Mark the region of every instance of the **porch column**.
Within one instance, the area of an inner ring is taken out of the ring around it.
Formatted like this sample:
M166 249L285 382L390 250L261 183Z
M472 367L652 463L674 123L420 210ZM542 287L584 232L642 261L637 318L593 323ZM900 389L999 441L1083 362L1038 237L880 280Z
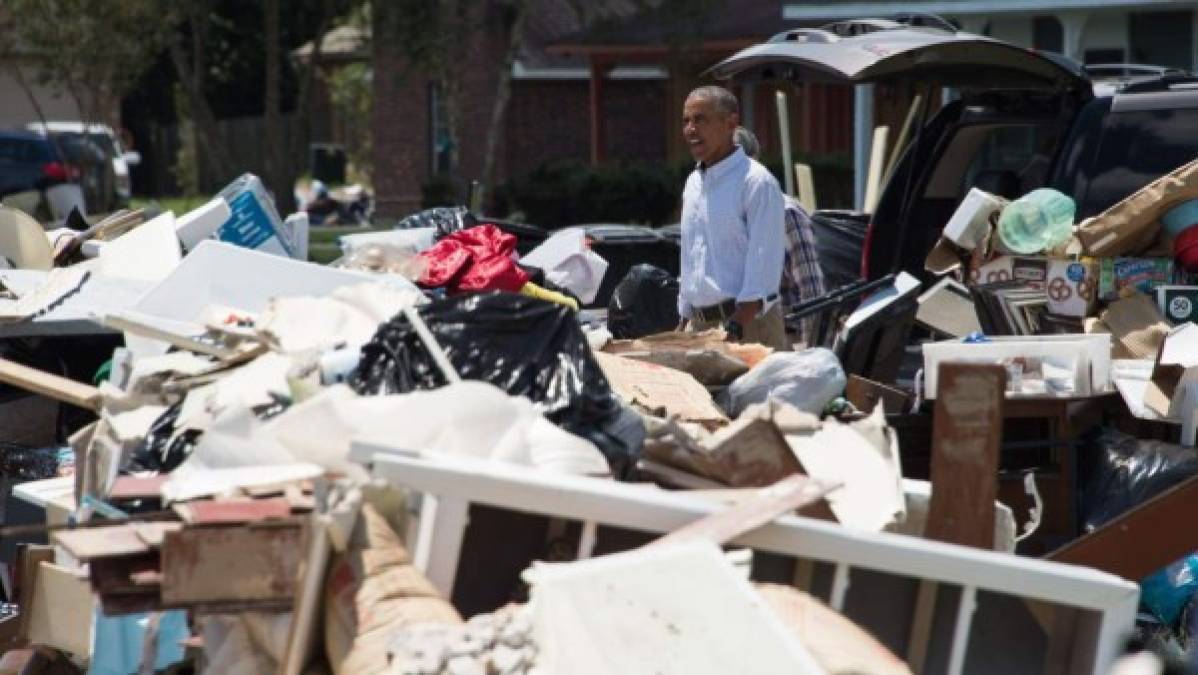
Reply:
M612 64L602 62L592 61L590 65L590 95L589 99L590 115L590 137L591 159L592 165L598 165L605 161L607 156L606 129L605 120L603 116L605 83L606 75L614 68Z
M1082 41L1090 14L1086 12L1063 12L1059 16L1063 29L1063 42L1064 56L1084 64L1084 57L1082 47Z
M864 206L866 179L874 124L873 85L855 85L854 91L854 204L856 209L861 210Z

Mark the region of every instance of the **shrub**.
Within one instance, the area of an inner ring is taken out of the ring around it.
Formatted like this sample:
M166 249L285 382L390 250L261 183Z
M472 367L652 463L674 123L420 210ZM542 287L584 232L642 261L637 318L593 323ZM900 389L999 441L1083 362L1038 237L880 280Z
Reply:
M581 223L634 223L656 225L674 222L680 200L682 184L671 166L646 164L608 165L593 167L577 162L556 162L542 165L524 177L511 182L502 190L503 200L511 210L522 212L528 222L551 229Z

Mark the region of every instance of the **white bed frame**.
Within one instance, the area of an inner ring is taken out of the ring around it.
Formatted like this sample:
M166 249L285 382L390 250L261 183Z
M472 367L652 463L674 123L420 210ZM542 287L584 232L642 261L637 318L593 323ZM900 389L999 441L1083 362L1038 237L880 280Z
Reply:
M1090 674L1105 675L1133 624L1139 596L1138 585L1092 569L930 541L902 535L853 531L834 523L788 515L736 539L733 544L832 564L835 570L828 604L841 612L854 567L961 587L952 636L947 673L958 675L963 672L978 590L1096 612L1099 619L1095 632L1087 637L1093 644ZM358 443L354 455L373 458L375 475L423 496L413 554L415 562L444 596L451 598L471 503L583 522L579 557L592 555L598 524L665 534L722 508L719 504L693 495L601 479L549 473L515 465L458 458L426 458L378 443Z

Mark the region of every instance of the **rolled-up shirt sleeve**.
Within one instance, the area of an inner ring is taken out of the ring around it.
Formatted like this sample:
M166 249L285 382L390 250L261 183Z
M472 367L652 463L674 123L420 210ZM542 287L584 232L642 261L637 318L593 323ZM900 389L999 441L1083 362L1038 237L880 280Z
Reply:
M735 301L741 303L763 300L762 312L769 308L765 300L778 292L784 264L786 242L785 233L785 210L783 196L775 180L771 176L748 182L745 188L744 203L748 241L744 270L744 283Z

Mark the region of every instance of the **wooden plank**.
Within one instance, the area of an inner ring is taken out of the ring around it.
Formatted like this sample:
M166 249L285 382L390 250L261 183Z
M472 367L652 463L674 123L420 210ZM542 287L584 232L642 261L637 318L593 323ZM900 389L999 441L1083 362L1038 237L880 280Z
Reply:
M164 474L147 477L123 476L116 477L108 496L108 501L118 501L151 498L157 499L161 497L161 487L171 476Z
M17 363L7 359L0 358L0 381L36 394L82 408L96 411L100 410L101 400L99 390L95 387Z
M824 484L796 474L783 479L769 487L755 490L753 496L727 509L695 521L651 543L653 545L697 539L707 539L717 544L723 544L745 533L756 529L780 516L816 502L835 487Z
M75 654L88 654L90 650L90 637L93 614L93 599L88 580L75 574L72 570L44 561L39 564L33 598L28 610L30 614L27 637L31 643L45 645Z
M884 411L888 414L896 414L904 412L911 397L904 391L855 375L850 375L847 382L845 396L855 407L865 413L870 413L878 403L882 403Z
M1194 551L1198 546L1198 537L1187 536L1185 528L1177 528L1176 524L1186 522L1198 509L1198 476L1194 476L1121 515L1097 529L1069 543L1046 556L1049 560L1096 568L1133 581L1138 580Z
M108 527L84 528L58 531L53 534L54 542L61 546L75 558L85 561L95 558L131 555L149 552L150 548L129 523Z
M229 602L291 602L296 595L300 564L306 550L303 544L303 527L294 521L283 525L216 527L194 527L167 533L161 552L163 581L162 598L165 607L184 607L194 604Z
M32 612L27 610L33 606L38 570L42 562L52 562L56 556L52 546L26 544L18 546L16 563L15 594L17 605L21 608L17 630L18 636L22 639L28 638L29 622L32 616Z
M181 528L182 523L167 521L163 522L151 522L129 523L108 527L92 527L55 531L54 536L55 543L62 545L73 557L84 561L99 558L141 554L149 551L160 543L163 533Z
M271 519L287 518L291 513L291 503L287 498L250 499L200 500L175 505L174 509L185 522L202 525L245 523Z
M933 443L931 463L932 492L925 535L929 539L992 550L994 545L994 520L1006 374L1001 365L946 363L940 366L939 383L933 423Z

